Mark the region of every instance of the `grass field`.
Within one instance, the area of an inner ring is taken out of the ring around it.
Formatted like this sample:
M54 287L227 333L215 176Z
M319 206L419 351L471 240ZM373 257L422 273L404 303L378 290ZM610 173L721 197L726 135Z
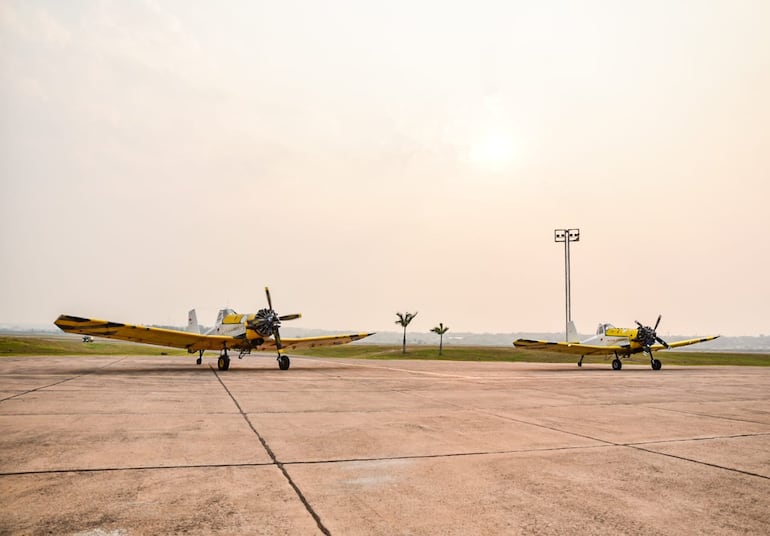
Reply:
M576 363L579 357L560 354L519 350L512 347L450 346L444 348L442 357L438 355L438 348L433 346L407 346L407 354L402 354L400 346L357 344L344 345L292 351L290 355L310 355L322 357L369 359L409 359L471 361L544 362L559 363ZM0 336L0 356L39 355L189 355L183 350L117 341L98 339L91 343L84 343L78 338L62 336L41 337L23 336ZM655 353L665 365L717 365L770 366L770 354L715 352L689 352L676 351ZM650 360L640 353L623 362L635 364L648 364ZM610 358L586 356L583 363L601 363L610 364Z
M98 339L91 343L83 343L80 338L75 339L70 337L57 336L47 337L13 336L0 336L0 356L19 355L38 355L42 356L53 355L187 355L187 352L183 350L125 342Z
M444 347L442 356L438 356L438 347L428 346L408 346L406 354L402 354L401 346L388 346L361 344L354 344L293 351L294 355L312 355L322 357L343 357L363 359L435 359L465 361L547 362L552 363L576 363L580 357L554 353L528 351L506 347L455 346ZM701 352L664 351L654 354L666 365L721 365L770 366L770 354L717 352L713 353ZM623 362L634 364L649 364L649 358L640 353ZM586 356L583 363L605 363L610 366L611 359L600 356Z

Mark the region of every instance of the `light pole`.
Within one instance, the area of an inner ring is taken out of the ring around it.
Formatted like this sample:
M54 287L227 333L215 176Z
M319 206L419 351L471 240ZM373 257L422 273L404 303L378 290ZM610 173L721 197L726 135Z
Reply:
M556 229L554 232L555 242L563 242L565 245L565 286L566 304L565 302L566 312L565 341L569 342L569 329L572 321L571 316L571 302L570 279L570 259L569 246L570 242L575 242L579 241L580 233L580 229Z

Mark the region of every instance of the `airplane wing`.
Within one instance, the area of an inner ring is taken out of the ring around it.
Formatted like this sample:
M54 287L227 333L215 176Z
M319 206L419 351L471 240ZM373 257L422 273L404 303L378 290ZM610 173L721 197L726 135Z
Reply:
M513 343L515 347L528 350L543 351L579 355L600 355L611 354L616 351L624 353L628 351L629 346L613 345L608 346L598 345L591 345L574 342L557 342L522 339L518 339Z
M334 345L341 345L365 338L375 333L357 333L359 334L336 335L299 338L293 338L281 337L281 342L282 350L290 350L304 348L310 348ZM274 339L268 339L261 345L254 350L261 351L276 350L276 343Z
M628 353L630 349L629 345L591 345L574 342L557 342L522 339L517 339L513 344L518 348L529 350L542 351L580 355L610 355L617 351L619 353L624 354ZM668 343L668 348L675 348L713 340L720 336L710 336L696 339L690 339ZM650 347L652 351L657 351L666 350L665 346L656 344ZM640 351L637 346L636 352Z
M184 331L127 324L102 320L91 319L61 314L54 324L65 332L96 336L141 343L186 349L191 353L200 350L221 350L225 345L229 349L248 349L252 347L246 338L217 335L207 335ZM281 338L282 350L346 344L373 335L373 333L351 334L299 338ZM276 350L276 343L274 339L268 339L261 345L252 349L258 351Z
M141 343L186 349L190 352L201 350L220 350L226 345L228 349L248 348L248 340L229 336L209 335L196 334L191 332L126 324L102 320L90 319L67 315L60 315L54 323L65 332L96 336Z
M719 335L715 336L710 336L706 337L672 342L668 343L668 348L675 348L695 344L708 341L713 340L719 337ZM666 348L659 344L651 346L652 351L665 350Z

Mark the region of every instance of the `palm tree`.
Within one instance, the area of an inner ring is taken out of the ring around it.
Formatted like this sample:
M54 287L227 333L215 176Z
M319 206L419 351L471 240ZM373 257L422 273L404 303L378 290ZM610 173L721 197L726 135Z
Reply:
M440 344L439 355L442 355L443 347L443 335L449 330L449 326L444 326L442 322L438 325L430 330L440 336Z
M417 316L417 312L413 314L408 312L403 314L401 313L396 313L399 319L394 322L400 325L404 328L403 342L402 349L402 353L406 354L406 329L410 322Z

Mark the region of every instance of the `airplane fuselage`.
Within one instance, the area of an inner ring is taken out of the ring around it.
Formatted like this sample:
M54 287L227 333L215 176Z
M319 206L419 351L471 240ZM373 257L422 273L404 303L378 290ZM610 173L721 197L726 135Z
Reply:
M605 323L599 325L597 329L596 334L580 342L582 344L598 346L625 346L623 354L630 355L644 351L643 345L636 341L638 334L638 329L634 328L617 328L611 324Z
M256 314L239 314L231 309L222 309L219 313L215 327L208 331L206 334L213 335L221 335L244 338L258 345L265 341L271 334L261 333L252 327Z

